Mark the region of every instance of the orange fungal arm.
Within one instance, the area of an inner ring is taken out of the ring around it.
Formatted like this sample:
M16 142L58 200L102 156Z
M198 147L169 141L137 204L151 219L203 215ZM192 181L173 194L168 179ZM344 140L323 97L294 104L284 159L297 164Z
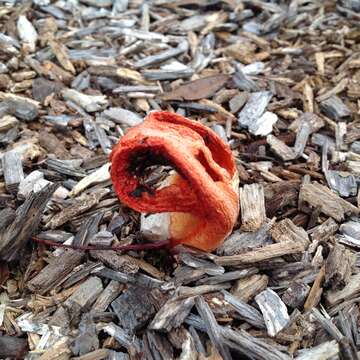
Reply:
M236 166L230 148L210 129L199 123L176 114L163 111L151 112L145 119L143 123L130 129L114 148L111 155L111 178L116 192L122 202L134 210L146 213L153 213L170 212L170 240L173 245L182 244L207 251L215 250L231 232L239 213L239 205ZM141 182L141 176L146 167L158 164L169 165L174 168L177 174L171 178L170 185L160 189L152 189Z

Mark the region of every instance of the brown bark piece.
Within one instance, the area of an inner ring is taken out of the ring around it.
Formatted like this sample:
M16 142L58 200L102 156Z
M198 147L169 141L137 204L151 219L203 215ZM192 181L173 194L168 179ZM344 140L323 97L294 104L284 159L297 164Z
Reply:
M342 289L348 282L352 273L354 265L355 265L356 255L344 246L340 244L335 244L326 260L325 267L325 287L329 287L334 290L338 289Z
M310 242L307 232L302 228L294 224L291 220L287 218L277 223L272 226L270 232L272 236L275 241L280 243L286 241L292 241L301 243L306 249Z
M245 264L250 264L267 260L291 254L300 253L305 250L302 244L291 241L285 241L285 242L268 245L258 249L241 254L237 255L217 257L214 261L219 265L225 266Z
M49 185L39 192L30 194L30 195L21 206L17 209L14 220L0 233L0 259L7 261L12 261L19 258L20 254L20 251L36 230L40 222L42 214L45 208L47 203L57 188L57 185Z
M61 258L55 258L33 278L26 284L29 290L35 293L44 294L48 292L64 279L78 265L79 265L84 257L84 253L76 250L68 249L61 254Z
M318 183L313 183L311 184L303 184L300 189L299 199L310 204L311 206L316 207L320 206L322 213L323 213L334 218L336 220L341 222L344 218L345 214L359 214L359 209L354 206L350 203L344 200L337 195L328 188Z
M242 223L241 227L243 231L254 231L260 228L262 224L266 221L266 216L264 198L264 190L262 185L258 184L254 184L250 185L244 185L244 187L240 189L240 195L241 217Z

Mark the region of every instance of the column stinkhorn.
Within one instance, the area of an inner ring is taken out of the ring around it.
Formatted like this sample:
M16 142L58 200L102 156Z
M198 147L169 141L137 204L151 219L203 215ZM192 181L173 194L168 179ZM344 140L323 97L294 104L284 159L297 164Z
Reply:
M145 119L143 123L130 129L113 150L111 157L111 178L116 192L122 202L134 210L145 213L159 213L166 212L170 213L170 245L182 244L207 251L215 250L231 232L239 213L238 184L238 178L235 163L230 149L212 130L201 124L173 113L160 111L153 112ZM163 188L153 189L141 181L141 176L146 168L156 164L171 165L177 173L170 178L170 184Z

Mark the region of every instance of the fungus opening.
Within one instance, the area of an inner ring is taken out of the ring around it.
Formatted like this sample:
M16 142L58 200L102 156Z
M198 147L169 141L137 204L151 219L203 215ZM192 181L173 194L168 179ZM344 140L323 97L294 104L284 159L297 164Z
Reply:
M131 192L130 196L137 198L141 198L142 194L145 192L154 197L156 190L161 188L169 177L170 176L170 172L175 170L175 168L169 159L158 151L154 151L153 149L142 149L130 154L129 161L128 171L132 176L136 176L138 183L136 189Z
M133 175L139 176L143 176L143 172L147 169L156 166L171 166L171 162L162 154L152 149L141 149L130 155L128 171Z

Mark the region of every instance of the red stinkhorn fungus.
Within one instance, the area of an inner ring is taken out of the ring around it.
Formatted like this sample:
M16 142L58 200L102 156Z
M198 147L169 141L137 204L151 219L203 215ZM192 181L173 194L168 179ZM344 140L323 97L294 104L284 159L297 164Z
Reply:
M111 155L111 178L116 192L122 202L136 211L147 213L155 213L170 212L170 246L181 244L207 251L211 251L217 248L230 233L236 221L239 211L238 186L238 178L235 163L230 149L212 130L197 122L169 112L153 112L145 118L143 123L132 128L121 139L114 149ZM169 186L157 189L153 189L140 181L141 176L146 168L156 164L171 165L177 173L171 177Z

